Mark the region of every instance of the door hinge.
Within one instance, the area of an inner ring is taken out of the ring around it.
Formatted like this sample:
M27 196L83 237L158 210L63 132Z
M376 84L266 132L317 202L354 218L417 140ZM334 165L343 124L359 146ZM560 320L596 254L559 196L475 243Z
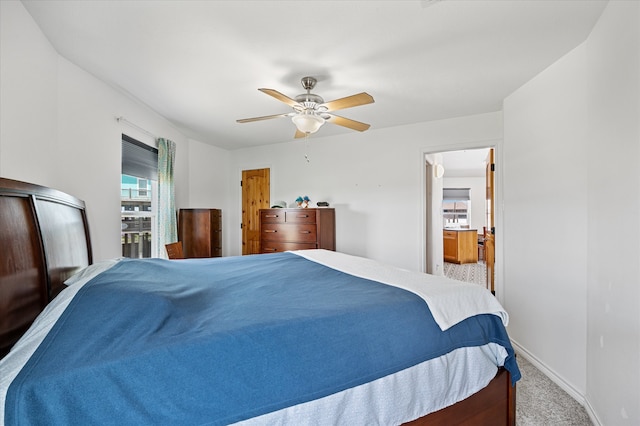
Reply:
M492 163L491 166L491 171L494 172L495 172L495 163Z
M243 229L243 223L241 223L240 226L241 229Z
M241 179L240 184L241 188L243 186L243 182Z
M491 227L491 234L494 235L495 235L495 227Z

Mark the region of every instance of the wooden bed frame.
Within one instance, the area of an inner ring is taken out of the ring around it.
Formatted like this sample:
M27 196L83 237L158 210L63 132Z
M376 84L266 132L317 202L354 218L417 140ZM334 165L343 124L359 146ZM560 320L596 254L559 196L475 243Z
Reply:
M0 358L6 354L44 308L64 287L63 282L75 272L92 263L92 251L84 202L72 196L50 188L4 178L0 178L0 322ZM511 386L509 373L502 368L486 388L457 404L412 421L409 425L515 425L515 386Z
M63 281L80 269L92 263L92 254L84 202L62 192L44 187L8 179L0 178L0 301L0 357L4 356L44 308L64 287Z

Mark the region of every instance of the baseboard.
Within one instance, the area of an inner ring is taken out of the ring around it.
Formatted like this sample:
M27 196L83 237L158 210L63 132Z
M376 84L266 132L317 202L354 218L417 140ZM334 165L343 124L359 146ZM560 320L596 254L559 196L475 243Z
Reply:
M559 375L555 372L516 341L511 340L512 345L518 354L518 355L523 357L549 378L553 382L566 392L581 405L584 407L594 426L602 426L602 424L596 415L594 410L587 398Z
M603 424L597 416L595 412L588 399L586 397L585 400L585 404L583 405L594 426L602 426Z

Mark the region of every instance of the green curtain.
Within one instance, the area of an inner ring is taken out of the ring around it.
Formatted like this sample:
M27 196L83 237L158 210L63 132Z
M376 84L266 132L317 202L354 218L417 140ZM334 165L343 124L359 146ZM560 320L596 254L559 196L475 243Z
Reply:
M158 238L156 239L157 243L158 256L162 258L167 258L167 254L165 248L165 244L171 243L177 241L177 226L175 200L174 180L173 176L176 146L175 143L166 139L160 138L157 140L158 146L158 180L157 203L158 209L157 220Z

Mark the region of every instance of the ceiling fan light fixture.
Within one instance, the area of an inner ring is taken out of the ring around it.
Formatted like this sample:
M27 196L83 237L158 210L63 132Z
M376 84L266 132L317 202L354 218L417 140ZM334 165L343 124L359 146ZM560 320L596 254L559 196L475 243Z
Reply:
M325 120L321 117L312 113L303 113L292 116L292 120L295 125L300 132L307 133L311 134L317 132L322 125L324 124Z

